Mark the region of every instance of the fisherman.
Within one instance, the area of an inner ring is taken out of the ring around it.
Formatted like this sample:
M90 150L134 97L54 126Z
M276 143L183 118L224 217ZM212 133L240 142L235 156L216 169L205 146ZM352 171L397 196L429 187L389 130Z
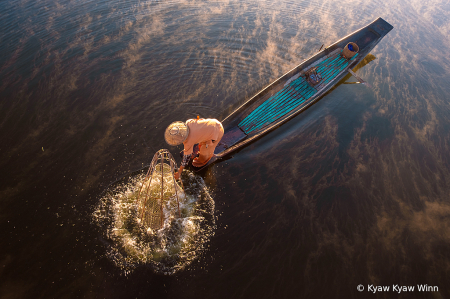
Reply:
M165 131L165 139L168 144L174 146L183 143L184 147L183 154L183 158L178 172L175 172L174 177L178 180L181 173L184 168L189 162L192 155L196 156L196 151L194 154L194 145L198 144L199 148L199 156L193 159L192 164L195 167L203 167L214 155L214 151L219 142L223 138L224 130L222 124L216 119L200 119L197 115L197 119L189 119L185 122L177 121L170 124Z

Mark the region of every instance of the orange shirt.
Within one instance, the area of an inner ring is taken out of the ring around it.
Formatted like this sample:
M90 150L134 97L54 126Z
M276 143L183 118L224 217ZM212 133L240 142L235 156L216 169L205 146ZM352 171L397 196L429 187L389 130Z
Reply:
M203 145L204 144L211 144L212 140L216 140L220 137L223 130L222 124L216 119L190 119L186 121L186 124L189 128L189 134L186 140L183 142L184 146L184 155L189 155L193 153L193 146L198 143Z

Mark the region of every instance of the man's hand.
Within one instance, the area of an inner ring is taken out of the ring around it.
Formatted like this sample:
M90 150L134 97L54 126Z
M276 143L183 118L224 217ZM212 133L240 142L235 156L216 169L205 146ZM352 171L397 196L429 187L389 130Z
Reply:
M179 180L180 175L182 172L184 168L185 167L181 165L179 169L179 171L174 173L174 176L176 180Z

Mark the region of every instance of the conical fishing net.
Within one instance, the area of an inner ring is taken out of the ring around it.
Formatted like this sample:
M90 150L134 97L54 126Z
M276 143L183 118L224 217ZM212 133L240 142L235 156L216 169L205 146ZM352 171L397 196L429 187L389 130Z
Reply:
M154 156L148 170L147 174L144 179L138 195L138 216L143 226L154 231L163 227L165 220L171 217L181 217L180 206L180 195L183 189L175 180L174 173L177 168L176 162L168 150L162 148Z

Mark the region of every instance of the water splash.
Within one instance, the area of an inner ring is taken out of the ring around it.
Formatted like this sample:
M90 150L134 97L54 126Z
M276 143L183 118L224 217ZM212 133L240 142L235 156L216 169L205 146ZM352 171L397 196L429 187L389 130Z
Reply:
M183 172L182 179L185 187L184 191L180 189L180 204L181 218L173 211L178 207L170 202L166 202L164 208L164 223L161 229L153 230L142 225L138 213L137 197L144 180L145 175L143 170L132 174L116 182L107 189L98 204L93 214L94 221L100 226L108 247L107 256L112 261L127 274L140 265L150 266L155 272L163 274L170 275L184 269L201 254L210 238L214 233L215 224L214 213L214 202L209 193L202 178L188 171ZM152 184L151 189L155 190L161 186L156 179Z

